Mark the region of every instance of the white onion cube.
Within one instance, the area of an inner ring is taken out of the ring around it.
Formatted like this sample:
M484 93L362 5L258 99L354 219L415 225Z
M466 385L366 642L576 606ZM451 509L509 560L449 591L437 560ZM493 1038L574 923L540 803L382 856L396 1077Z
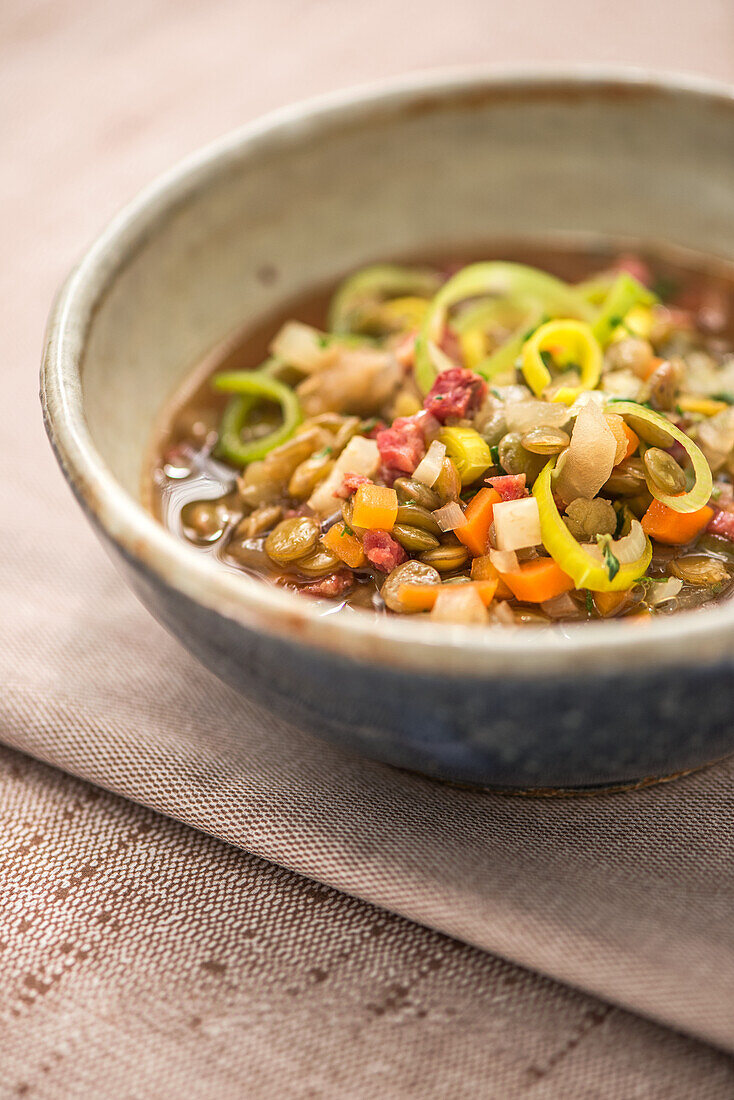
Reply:
M516 500L500 502L494 505L493 516L497 549L504 551L514 551L534 547L541 543L540 519L537 501L534 497L530 496Z

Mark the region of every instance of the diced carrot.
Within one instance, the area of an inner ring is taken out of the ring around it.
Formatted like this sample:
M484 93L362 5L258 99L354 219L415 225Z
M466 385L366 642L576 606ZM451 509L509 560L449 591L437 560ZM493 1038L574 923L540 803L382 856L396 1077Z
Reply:
M658 542L669 545L685 545L698 536L707 526L714 514L714 510L707 505L692 513L678 513L660 501L654 499L643 516L641 523L644 532L651 538Z
M500 502L502 498L494 488L482 488L472 499L467 506L465 513L465 523L454 531L456 536L470 551L475 557L486 554L489 529L493 520L493 513L494 505Z
M530 603L542 603L571 590L575 587L572 579L550 558L540 558L522 564L519 572L503 574L502 578L518 601Z
M367 529L379 529L387 531L391 530L397 517L398 505L397 492L393 489L369 483L358 486L354 499L352 520L356 527Z
M444 591L447 586L440 584L407 584L399 587L397 595L400 602L406 611L411 612L428 611L432 609L440 592ZM497 589L497 581L491 580L476 581L468 582L466 584L476 591L485 607L489 605L494 597Z
M323 535L321 540L324 546L332 552L351 568L358 568L366 564L366 557L361 543L354 533L349 531L345 523L336 523Z
M483 555L478 557L473 558L471 568L471 576L473 581L491 580L495 580L497 583L496 595L498 599L508 599L512 598L512 593L505 583L488 555Z
M627 424L623 419L623 430L628 442L626 451L624 457L626 459L632 456L639 444L639 438L635 432Z
M628 597L628 590L614 592L595 592L593 596L594 603L599 613L603 617L610 617L624 604Z

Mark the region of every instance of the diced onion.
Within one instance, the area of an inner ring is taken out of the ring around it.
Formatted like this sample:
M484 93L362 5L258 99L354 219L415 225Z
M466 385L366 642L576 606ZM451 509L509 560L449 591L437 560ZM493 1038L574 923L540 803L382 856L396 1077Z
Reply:
M717 472L726 462L734 447L734 406L731 406L699 425L697 436L699 445L706 457L713 472Z
M534 427L562 427L569 421L569 411L566 406L532 399L528 399L505 405L504 412L508 431L524 433Z
M578 608L568 593L562 593L562 594L540 604L540 609L552 619L561 619L571 617L578 617Z
M427 452L414 471L412 477L429 488L434 485L440 473L446 450L445 445L435 439L430 445Z
M600 408L606 405L608 399L606 393L601 390L596 389L582 392L567 410L569 416L575 418L584 407L591 404L599 406Z
M639 559L644 553L646 546L646 537L640 522L634 518L631 522L629 534L617 540L613 540L611 545L612 551L622 565L629 564Z
M489 549L489 555L490 561L500 574L515 573L520 571L520 565L515 551Z
M271 354L282 362L295 367L307 373L322 369L335 361L339 351L338 345L331 341L325 343L324 336L316 329L299 321L287 321L276 335L270 346Z
M493 514L497 546L499 550L513 551L533 547L542 542L538 504L534 496L510 501L501 501L494 505Z
M629 534L617 540L611 540L608 548L621 565L628 565L639 560L645 552L647 541L642 527L639 521L635 519L631 521ZM605 560L603 550L598 546L591 545L586 549L601 561Z
M458 503L453 501L434 511L432 514L442 531L447 532L455 530L465 525L466 521L466 516Z
M492 619L504 625L513 625L515 622L515 616L509 604L503 601L498 601L493 604L492 611Z
M337 460L330 474L318 484L308 501L309 507L319 515L325 516L340 507L342 501L339 495L346 473L355 473L371 478L377 473L380 463L380 454L376 442L361 436L353 436Z
M647 600L653 607L676 597L682 589L683 582L678 578L669 578L663 581L656 581L650 588Z

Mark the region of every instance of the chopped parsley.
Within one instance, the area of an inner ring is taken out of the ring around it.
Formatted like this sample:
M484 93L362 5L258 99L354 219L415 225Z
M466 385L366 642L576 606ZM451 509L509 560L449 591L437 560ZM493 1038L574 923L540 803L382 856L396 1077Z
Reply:
M490 448L490 453L491 457L492 465L498 467L500 466L499 451L498 445L492 445Z
M730 392L722 392L713 395L713 399L723 402L729 405L734 405L734 393Z
M354 532L352 528L344 520L342 527L341 537L349 536L353 536Z
M611 535L607 535L597 536L597 544L602 551L608 578L610 582L614 580L620 569L620 563L614 554L611 549Z
M333 448L329 446L325 446L325 447L318 451L314 453L311 457L315 459L319 459L329 457L333 452Z
M669 299L678 291L678 285L677 281L669 276L663 275L658 275L650 288L655 296L662 301Z
M586 589L586 609L588 614L592 614L594 610L594 605L593 594L590 589Z

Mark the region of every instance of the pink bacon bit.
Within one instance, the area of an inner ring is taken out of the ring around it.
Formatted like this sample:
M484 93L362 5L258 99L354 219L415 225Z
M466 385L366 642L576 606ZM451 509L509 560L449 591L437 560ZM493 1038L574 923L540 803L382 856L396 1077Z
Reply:
M488 392L486 382L478 375L471 371L456 366L439 373L434 384L424 400L424 409L433 415L439 422L444 423L450 418L464 418L479 408Z
M707 532L734 541L734 511L721 510L716 513L707 526Z
M348 499L362 485L367 484L371 484L371 479L365 476L351 472L346 472L342 485L339 489L335 491L335 495L343 499Z
M384 430L387 426L384 420L376 420L376 421L369 430L363 433L366 438L376 440L378 432Z
M500 496L503 501L510 501L519 499L527 495L526 480L525 472L517 475L505 475L492 477L485 479L486 483L492 487Z
M380 572L389 573L398 565L407 560L407 555L401 545L395 541L388 532L380 529L366 530L363 539L363 548L368 559Z
M383 429L376 434L376 441L381 459L384 479L390 484L401 474L412 474L426 451L423 423L417 417L395 418L391 427Z
M311 596L327 598L334 598L343 595L353 587L354 579L351 573L344 571L340 571L329 574L320 580L302 586L299 591Z
M619 256L614 265L614 270L628 273L639 282L646 286L650 286L653 281L652 271L646 261L639 256L633 253L625 254Z

